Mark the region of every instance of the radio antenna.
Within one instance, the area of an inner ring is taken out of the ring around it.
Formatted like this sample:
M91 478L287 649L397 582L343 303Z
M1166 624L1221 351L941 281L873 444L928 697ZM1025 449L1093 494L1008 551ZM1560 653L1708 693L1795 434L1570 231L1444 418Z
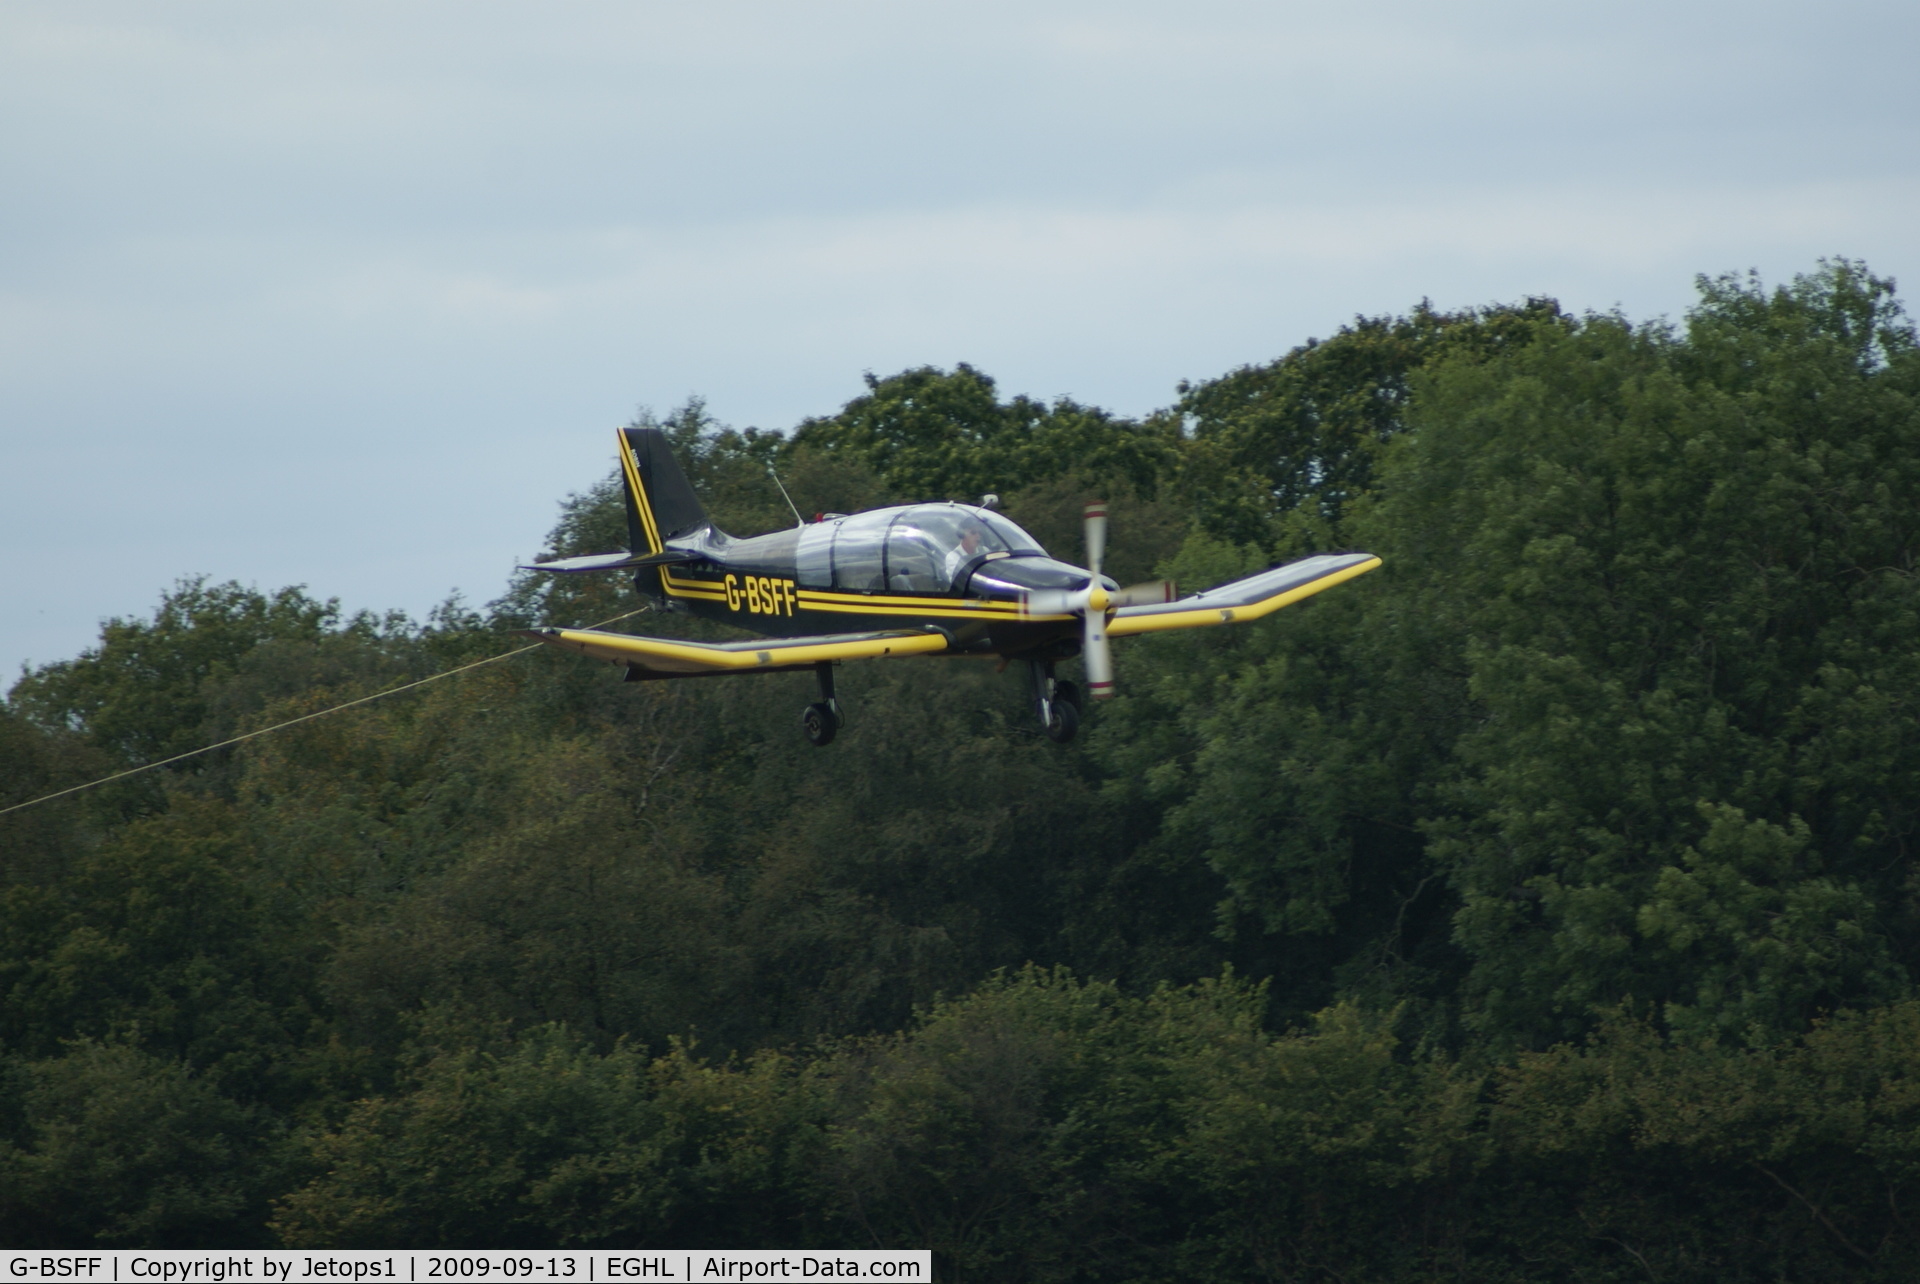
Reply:
M796 519L796 526L800 527L806 524L776 472L770 460L767 465L768 473L772 478Z

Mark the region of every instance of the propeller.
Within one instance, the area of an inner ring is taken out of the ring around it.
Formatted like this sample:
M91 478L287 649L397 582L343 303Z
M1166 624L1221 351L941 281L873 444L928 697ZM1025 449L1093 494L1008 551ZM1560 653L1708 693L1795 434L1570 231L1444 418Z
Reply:
M1086 587L1075 590L1037 590L1023 597L1023 615L1080 614L1083 620L1083 661L1089 694L1098 699L1114 695L1112 659L1106 627L1110 613L1123 607L1174 601L1175 587L1171 581L1152 581L1113 591L1105 588L1100 577L1107 535L1107 504L1103 501L1092 501L1085 506L1085 542L1090 580Z

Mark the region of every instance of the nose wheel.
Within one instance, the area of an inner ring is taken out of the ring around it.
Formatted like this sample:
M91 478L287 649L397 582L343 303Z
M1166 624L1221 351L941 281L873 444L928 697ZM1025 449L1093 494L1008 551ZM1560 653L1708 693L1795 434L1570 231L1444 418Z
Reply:
M1064 744L1074 739L1080 723L1080 700L1078 687L1072 682L1055 678L1053 661L1029 661L1029 668L1037 710L1046 735L1051 741Z
M802 714L801 721L803 733L810 744L816 747L824 747L832 742L843 723L843 718L838 707L834 689L833 666L828 661L815 665L822 701L808 705Z
M817 747L824 747L833 741L841 724L840 717L828 703L818 702L807 706L802 715L802 729L809 743Z

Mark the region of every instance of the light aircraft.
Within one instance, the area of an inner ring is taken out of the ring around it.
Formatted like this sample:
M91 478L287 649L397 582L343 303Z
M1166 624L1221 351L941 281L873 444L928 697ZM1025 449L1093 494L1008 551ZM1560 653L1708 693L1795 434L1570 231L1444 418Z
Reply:
M660 606L758 632L758 641L706 643L564 628L525 631L541 642L623 666L630 681L813 670L822 697L803 711L803 731L814 746L831 743L843 722L834 687L834 665L847 660L918 655L1026 660L1035 707L1048 737L1060 743L1072 739L1079 723L1079 691L1054 673L1057 661L1080 655L1092 697L1114 694L1110 638L1155 631L1210 626L1255 619L1378 567L1380 560L1368 553L1313 556L1182 598L1164 581L1123 588L1101 573L1107 521L1103 502L1085 507L1087 569L1055 560L1025 531L996 511L993 495L980 504L924 503L818 517L789 529L750 538L731 538L713 525L659 429L623 428L617 435L629 530L629 551L540 562L530 569L562 573L631 569L638 592Z

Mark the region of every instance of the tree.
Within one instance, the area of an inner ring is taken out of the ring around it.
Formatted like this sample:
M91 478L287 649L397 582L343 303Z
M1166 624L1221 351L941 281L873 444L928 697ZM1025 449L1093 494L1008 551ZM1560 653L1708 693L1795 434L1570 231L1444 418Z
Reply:
M241 1248L269 1243L263 1229L267 1196L282 1174L279 1140L267 1111L233 1102L181 1062L150 1055L123 1044L80 1040L55 1058L0 1064L10 1126L0 1141L0 1234L13 1247Z
M429 1026L400 1090L356 1103L339 1127L313 1139L319 1174L282 1201L273 1225L283 1242L296 1246L650 1247L811 1246L819 1241L808 1230L813 1171L820 1165L821 1104L814 1080L798 1074L792 1060L772 1051L726 1067L708 1065L681 1045L651 1062L625 1043L596 1054L559 1026L535 1027L503 1047L483 1029L445 1022Z
M1235 542L1252 542L1302 553L1343 546L1345 514L1372 489L1382 451L1406 430L1417 371L1446 356L1486 359L1532 342L1540 332L1569 323L1553 299L1533 298L1522 304L1439 313L1424 301L1405 317L1358 317L1329 340L1310 340L1270 363L1246 367L1198 384L1182 382L1174 412L1193 434L1181 481L1209 534Z
M972 502L988 492L1004 494L1072 472L1122 485L1150 499L1176 445L1166 423L1137 425L1063 398L1048 406L1020 395L1003 404L991 378L963 362L950 373L926 366L881 379L867 375L868 393L849 402L836 416L805 421L793 433L794 450L811 449L841 460L855 460L884 480L889 490L904 501L955 499Z
M1390 466L1375 528L1435 613L1455 624L1478 716L1457 742L1461 777L1443 785L1448 806L1431 820L1436 856L1462 898L1457 937L1474 959L1467 986L1480 1028L1496 1041L1564 1036L1625 997L1658 1003L1677 1027L1767 1037L1797 1030L1820 1012L1897 993L1919 946L1901 859L1914 835L1916 649L1909 623L1919 618L1920 356L1889 308L1890 286L1842 262L1768 295L1755 283L1707 282L1684 337L1599 316L1490 362L1443 362L1423 388L1413 436Z
M129 762L151 761L202 746L210 728L209 687L253 649L275 638L315 642L340 623L337 603L315 601L297 586L269 595L231 583L209 586L203 578L186 579L164 594L151 622L116 618L103 627L101 644L77 659L45 665L24 676L8 694L12 708L45 727L83 731L97 744Z
M60 878L7 887L0 898L0 1042L17 1055L48 1058L76 1036L125 1044L188 1065L230 1096L284 1100L296 1090L298 1069L290 1057L316 1012L297 938L290 942L248 878L250 863L234 811L221 804L183 797L168 812L123 826L105 843L82 854Z

